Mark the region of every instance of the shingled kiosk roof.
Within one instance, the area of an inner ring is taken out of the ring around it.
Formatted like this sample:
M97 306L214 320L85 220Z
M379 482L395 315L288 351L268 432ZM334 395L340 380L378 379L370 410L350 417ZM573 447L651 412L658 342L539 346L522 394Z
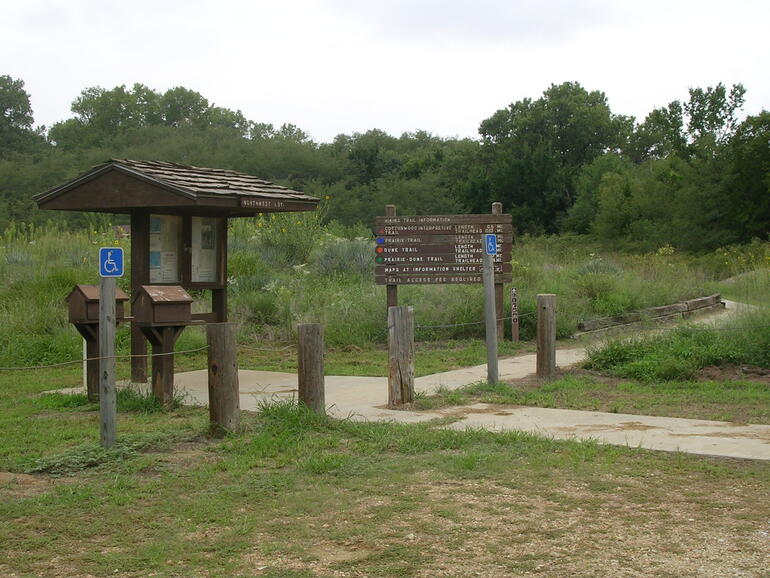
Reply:
M68 210L92 212L127 213L140 209L147 209L159 213L187 214L211 216L252 216L260 212L313 211L320 199L244 173L230 170L205 168L160 161L111 160L95 167L72 180L33 197L41 209Z

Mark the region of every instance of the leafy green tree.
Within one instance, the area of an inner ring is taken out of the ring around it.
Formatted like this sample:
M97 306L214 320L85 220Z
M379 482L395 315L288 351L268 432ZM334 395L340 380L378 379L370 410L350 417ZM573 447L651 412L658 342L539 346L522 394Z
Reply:
M687 146L687 136L684 129L684 112L681 102L673 101L666 107L654 109L636 129L631 136L629 144L625 151L632 160L638 163L650 159L662 159L674 153L684 158L688 155Z
M574 202L576 179L582 167L608 151L618 150L627 142L632 126L632 119L612 114L603 92L595 91L589 92L578 83L568 82L559 85L551 85L538 100L525 99L512 104L508 108L500 110L481 123L482 146L480 161L487 166L487 194L464 200L475 210L480 210L494 200L499 200L512 211L519 227L528 232L557 232L560 221Z
M598 157L589 164L583 166L575 181L576 201L569 209L563 224L564 229L585 234L590 232L599 209L598 191L601 187L608 187L608 179L610 175L622 175L632 169L630 162L617 153L608 153Z
M0 78L0 159L9 158L12 154L28 152L37 145L42 143L40 136L33 128L34 119L29 95L24 88L24 82L3 74Z
M724 189L724 194L720 199L727 226L737 232L737 241L748 242L754 237L765 238L770 234L770 112L763 110L760 114L748 117L737 129L729 145L730 167Z
M684 110L688 118L688 132L695 146L711 150L716 146L726 145L732 136L738 124L737 113L743 106L745 99L745 89L742 84L733 85L729 92L723 84L719 83L716 87L700 88L690 88L689 93L690 99L684 106Z
M159 99L160 114L164 124L174 127L194 125L199 126L205 124L206 115L209 109L209 101L198 92L180 86L167 90Z

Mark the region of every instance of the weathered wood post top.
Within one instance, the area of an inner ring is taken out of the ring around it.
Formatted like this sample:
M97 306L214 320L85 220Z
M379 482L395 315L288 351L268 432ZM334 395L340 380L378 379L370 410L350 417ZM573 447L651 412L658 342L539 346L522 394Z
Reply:
M195 314L192 318L210 322L227 322L227 218L255 216L259 213L314 211L320 199L244 173L228 170L198 167L160 161L111 160L33 198L41 209L130 214L131 232L131 282L132 294L144 285L180 285L187 289L211 289L212 312ZM137 356L132 363L132 381L146 381L146 359ZM136 324L132 328L132 354L139 355L146 354L146 345Z

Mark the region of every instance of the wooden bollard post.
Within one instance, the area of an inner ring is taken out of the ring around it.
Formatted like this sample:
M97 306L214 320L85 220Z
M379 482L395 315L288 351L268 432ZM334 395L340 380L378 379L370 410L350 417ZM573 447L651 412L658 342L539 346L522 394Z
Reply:
M537 297L537 356L536 365L538 378L548 379L553 377L556 368L555 357L556 324L555 315L555 302L556 296L553 294L539 294Z
M304 404L315 413L325 413L324 353L323 325L319 324L299 324L298 329L298 390L299 402Z
M389 360L388 391L388 407L395 407L414 401L414 311L412 307L402 306L388 308L388 338Z
M236 323L212 323L207 326L208 356L208 382L210 423L213 432L217 433L238 431L240 423L239 388L237 358Z

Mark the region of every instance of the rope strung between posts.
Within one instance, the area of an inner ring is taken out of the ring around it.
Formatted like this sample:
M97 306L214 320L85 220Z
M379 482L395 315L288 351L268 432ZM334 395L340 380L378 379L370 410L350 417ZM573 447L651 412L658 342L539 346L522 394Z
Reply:
M53 368L76 364L81 364L90 361L98 361L108 359L151 358L172 355L179 355L193 353L208 349L208 345L197 348L188 350L152 354L154 353L142 354L128 354L109 356L93 357L45 365L10 367L0 367L0 371L29 370L44 369Z
M242 349L254 351L278 353L290 349L296 349L296 345L289 345L277 349L261 348L254 347L242 345L239 345L239 348Z
M698 332L721 331L739 331L770 328L770 325L756 325L752 326L722 327L695 327L689 326L667 327L639 327L640 330L647 331L667 331ZM627 325L619 325L617 326L609 326L602 329L611 329L615 327L624 327Z
M197 348L188 350L168 352L155 354L151 353L143 354L124 354L120 355L92 357L50 364L43 365L8 367L0 367L0 371L11 371L32 370L47 369L68 366L93 361L99 361L107 359L123 359L146 358L159 357L173 355L181 355L199 352L208 349L208 345ZM291 345L278 349L271 349L257 348L239 345L239 348L250 350L272 352L280 352L289 349L296 347Z
M468 322L451 324L431 325L423 325L419 324L415 325L415 329L423 329L446 328L466 326L476 325L480 325L486 323L485 321L477 321L475 322ZM518 318L533 316L535 315L535 312L529 312L531 313L519 314ZM496 321L505 321L510 319L510 316L501 318L497 318Z

